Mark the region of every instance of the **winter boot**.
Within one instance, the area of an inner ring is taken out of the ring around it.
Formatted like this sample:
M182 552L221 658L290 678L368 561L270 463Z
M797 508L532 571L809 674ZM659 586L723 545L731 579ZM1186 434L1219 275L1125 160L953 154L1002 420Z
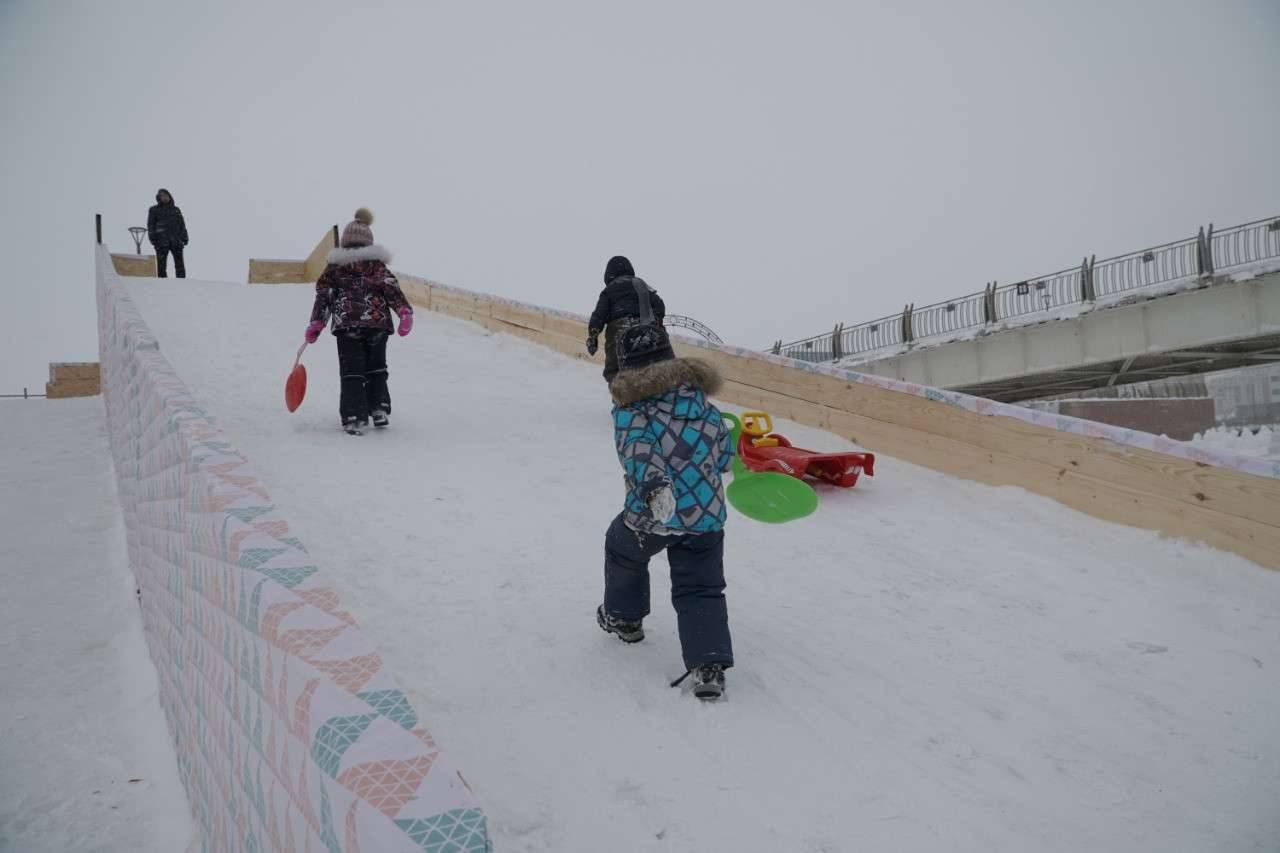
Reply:
M711 701L719 699L723 694L725 683L724 666L719 663L703 664L696 668L693 675L693 692L696 697L704 701Z
M718 700L723 694L725 682L724 665L720 663L710 663L696 666L671 683L671 687L677 687L691 676L694 696L704 701L711 701Z
M608 633L616 634L624 643L637 643L645 639L641 621L631 622L621 620L606 614L602 605L597 608L597 622L601 629Z
M375 409L371 414L372 425L377 429L382 429L389 426L389 417L387 413L381 409Z
M348 434L357 436L362 435L365 428L367 428L367 421L353 416L343 420L343 430Z

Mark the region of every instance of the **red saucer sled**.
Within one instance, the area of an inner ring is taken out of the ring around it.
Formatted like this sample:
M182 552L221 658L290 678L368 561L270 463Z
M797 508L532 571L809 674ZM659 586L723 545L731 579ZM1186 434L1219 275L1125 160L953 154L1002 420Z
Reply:
M293 413L301 404L306 393L307 378L305 366L300 363L301 356L307 345L305 342L299 349L295 363L287 379L285 389L285 400L288 411Z
M822 453L795 447L783 436L772 433L773 426L769 414L761 412L746 412L741 415L742 429L739 439L738 454L749 470L760 472L778 472L803 480L806 476L846 488L853 487L861 475L874 476L875 454L860 452Z

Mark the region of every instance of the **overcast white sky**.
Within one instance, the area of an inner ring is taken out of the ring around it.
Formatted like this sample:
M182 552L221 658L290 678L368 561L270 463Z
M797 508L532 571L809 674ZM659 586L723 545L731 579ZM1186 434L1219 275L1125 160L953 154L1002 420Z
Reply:
M980 289L987 280L1009 281L1191 234L1212 219L1219 227L1280 213L1280 2L1265 0L1098 2L789 2L407 2L403 3L23 2L0 0L0 220L7 329L0 337L0 394L43 385L47 361L97 359L91 254L94 212L104 213L106 239L116 251L133 251L126 226L143 223L157 186L171 188L192 233L186 264L192 277L244 281L249 257L302 257L326 228L366 204L376 212L375 232L402 270L469 287L585 313L592 307L607 257L627 253L674 313L694 315L734 342L758 347ZM277 382L287 365L263 365L264 378ZM300 339L306 316L280 335Z

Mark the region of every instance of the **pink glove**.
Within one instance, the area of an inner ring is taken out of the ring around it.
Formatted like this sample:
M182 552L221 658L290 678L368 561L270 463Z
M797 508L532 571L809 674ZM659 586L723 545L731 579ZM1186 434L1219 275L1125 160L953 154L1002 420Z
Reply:
M400 322L398 330L399 336L405 336L409 334L412 329L413 323L413 317L412 310L406 306L399 309Z
M308 344L315 343L325 326L324 322L319 320L314 320L307 326L304 337Z

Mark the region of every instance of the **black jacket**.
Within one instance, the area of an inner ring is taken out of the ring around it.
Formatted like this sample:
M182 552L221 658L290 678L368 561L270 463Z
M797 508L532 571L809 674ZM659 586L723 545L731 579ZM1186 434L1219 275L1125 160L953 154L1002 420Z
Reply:
M619 276L606 285L599 297L595 308L589 319L589 328L596 333L606 328L610 322L626 317L636 318L640 316L639 298L636 292L633 282L640 281L642 285L649 287L642 280L632 276ZM660 296L650 287L650 303L657 322L661 323L665 315L665 306Z
M150 208L148 218L148 235L150 243L156 248L180 248L188 244L188 236L183 216L180 209L172 201L162 205L157 198L157 203Z
M611 381L618 371L616 346L621 329L633 324L640 316L639 298L633 282L639 281L643 286L649 287L638 277L624 275L612 279L601 292L596 307L589 320L589 329L592 334L598 334L602 329L605 333L605 381ZM660 326L665 316L665 306L660 296L649 286L650 302L656 321Z

